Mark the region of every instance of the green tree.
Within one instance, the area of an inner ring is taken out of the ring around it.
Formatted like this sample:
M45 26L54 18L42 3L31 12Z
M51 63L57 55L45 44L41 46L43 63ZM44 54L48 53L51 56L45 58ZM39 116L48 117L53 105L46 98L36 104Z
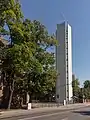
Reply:
M14 42L13 35L13 31L15 27L13 26L17 26L17 23L20 24L18 23L22 23L23 16L22 15L20 8L21 7L19 3L14 0L1 0L0 3L0 14L1 12L0 17L0 35L4 36L2 37L8 36L6 37L10 38L11 43L9 47L14 47L12 46ZM14 67L12 63L13 63L11 58L8 54L8 50L6 48L5 50L3 49L4 50L4 54L2 55L1 56L1 60L2 60L4 64L1 65L3 66L2 69L3 67L2 71L2 73L3 71L6 76L5 77L7 78L6 81L9 80L7 83L8 83L8 84L7 88L9 85L9 92L10 96L9 97L9 101L8 108L10 108L11 101L12 99L14 84L14 74L15 70L13 69ZM19 34L23 34L20 31L20 26L18 30L18 27L17 27L16 32L18 31ZM18 36L19 38L19 35ZM8 76L10 77L7 77Z
M84 83L84 88L90 88L90 80L86 80Z
M5 76L6 85L9 90L9 95L8 97L9 101L8 108L10 108L13 94L14 90L15 90L18 91L19 89L19 93L16 94L20 94L23 90L25 92L23 93L29 92L31 96L32 93L42 93L47 94L47 92L52 91L52 90L55 86L56 72L54 68L54 62L55 62L54 58L54 54L48 51L48 47L49 48L52 46L56 45L56 41L54 35L50 36L44 25L42 25L39 21L33 20L35 21L31 21L27 19L24 20L20 7L20 5L19 3L14 1L15 0L1 0L0 3L1 6L3 6L2 8L0 7L1 14L0 15L0 34L4 37L7 35L10 39L11 43L9 44L11 45L6 48L1 48L0 54L0 58L2 61L2 73L3 71ZM5 29L5 26L9 27L7 28L9 29ZM17 86L17 90L16 89L16 84Z
M10 40L11 38L11 28L13 24L14 26L15 22L19 21L17 22L21 22L23 17L22 12L20 10L21 7L19 3L14 0L0 0L0 14L1 12L0 17L0 34L3 35L9 35L10 33ZM4 27L7 26L7 29Z
M80 89L79 84L80 86L79 80L75 78L75 75L73 75L72 88L73 86L73 97L74 95L77 99L79 96Z
M54 40L55 41L54 37L53 36L51 40L49 36L49 35L45 34L47 33L45 27L42 27L42 26L38 21L33 21L32 24L34 23L35 24L36 24L35 22L39 23L38 24L37 31L41 31L40 30L40 28L43 30L40 32L38 32L39 36L38 38L36 34L36 38L35 35L35 33L30 35L31 36L31 40L30 38L28 39L27 40L26 44L30 44L31 46L31 42L29 41L33 41L33 44L36 46L33 46L33 50L32 54L33 56L31 58L31 62L30 59L29 61L30 57L29 55L26 59L27 64L26 63L27 67L25 67L25 61L22 60L24 60L23 57L25 57L29 51L28 52L26 48L27 53L24 53L24 56L22 57L22 51L24 50L23 48L21 52L21 48L19 46L21 46L21 44L18 45L19 50L19 51L21 54L18 54L18 51L17 49L17 53L16 53L11 56L15 57L16 58L12 58L16 61L15 65L20 67L18 68L17 66L16 69L18 70L22 68L24 68L24 70L23 72L25 73L23 80L24 83L22 88L22 90L20 86L21 86L22 83L20 82L21 84L18 84L18 89L19 87L21 89L17 91L21 91L20 90L22 91L29 92L30 96L39 94L45 93L49 91L49 89L51 89L55 87L56 73L54 66L55 61L54 56L54 54L47 51L47 49L51 47L51 46L55 44ZM36 27L37 25L36 26L34 25L33 32L35 28L36 30ZM13 46L14 50L13 54L16 50ZM48 84L48 82L50 82L51 80L51 84ZM27 24L31 24L29 21ZM46 42L46 40L47 38L48 39L47 41L49 42ZM23 45L25 46L25 41ZM21 63L24 64L24 65L21 65ZM41 32L43 31L45 31L46 32ZM15 54L17 55L16 57ZM18 61L16 60L19 59ZM28 26L30 25L26 25ZM30 49L31 51L31 48ZM27 68L28 67L28 70ZM26 71L25 69L26 68Z
M84 94L86 99L90 99L90 80L86 80L83 84L84 84Z

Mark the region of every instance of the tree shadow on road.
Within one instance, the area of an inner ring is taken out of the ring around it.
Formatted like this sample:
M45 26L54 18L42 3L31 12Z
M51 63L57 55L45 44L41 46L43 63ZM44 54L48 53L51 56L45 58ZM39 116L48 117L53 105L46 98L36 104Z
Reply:
M73 113L78 113L82 115L85 115L90 116L90 111L73 111Z

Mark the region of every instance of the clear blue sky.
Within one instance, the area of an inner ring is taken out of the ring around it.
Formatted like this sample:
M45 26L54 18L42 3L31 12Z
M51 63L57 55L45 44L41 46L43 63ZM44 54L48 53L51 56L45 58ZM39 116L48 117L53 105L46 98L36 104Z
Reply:
M73 41L72 39L73 47L73 73L75 73L78 78L79 78L81 82L86 79L90 79L90 0L21 0L22 8L23 11L26 18L28 18L32 20L34 19L38 20L46 26L50 34L51 33L55 33L56 28L56 24L59 23L60 23L64 20L61 14L62 13L63 13L65 17L68 21L72 27L73 33Z

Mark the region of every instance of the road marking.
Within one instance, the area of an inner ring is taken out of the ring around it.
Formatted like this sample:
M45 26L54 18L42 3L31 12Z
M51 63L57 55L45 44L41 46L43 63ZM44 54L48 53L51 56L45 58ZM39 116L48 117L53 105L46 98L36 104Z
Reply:
M63 111L65 112L61 112L49 114L37 116L28 118L18 119L19 120L30 120L40 118L44 117L48 117L60 114L61 113L69 113L71 111ZM65 118L63 119L61 120L68 120Z

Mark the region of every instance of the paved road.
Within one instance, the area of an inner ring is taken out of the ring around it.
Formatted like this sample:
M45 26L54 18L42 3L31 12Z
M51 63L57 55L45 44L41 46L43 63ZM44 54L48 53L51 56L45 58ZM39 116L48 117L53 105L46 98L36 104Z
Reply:
M90 107L88 106L89 107L82 108L75 110L65 110L61 111L58 109L54 111L45 112L37 113L30 114L24 115L24 114L20 116L14 117L10 118L12 117L4 119L1 120L90 120Z

